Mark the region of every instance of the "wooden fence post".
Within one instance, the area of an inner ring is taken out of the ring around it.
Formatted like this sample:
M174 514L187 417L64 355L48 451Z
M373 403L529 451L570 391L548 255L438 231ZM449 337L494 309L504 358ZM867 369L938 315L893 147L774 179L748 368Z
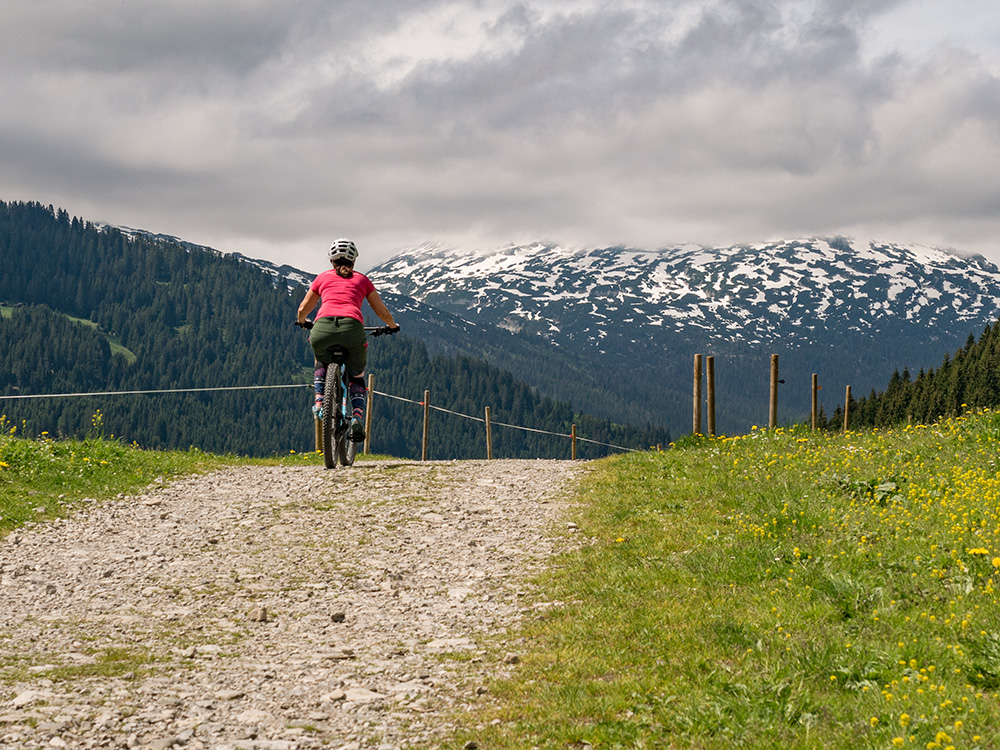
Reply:
M778 367L779 359L777 354L772 354L771 359L770 399L769 406L769 429L775 429L777 426L777 409L778 387L778 375L779 371Z
M430 411L429 398L429 390L425 390L423 403L424 407L423 432L422 439L422 461L428 461L429 432L429 415Z
M576 461L577 457L577 433L576 426L574 423L571 427L571 459Z
M493 458L493 451L491 427L491 409L488 405L485 409L486 444L487 446L487 459L490 460Z
M694 354L693 389L693 422L692 433L696 435L702 434L702 411L701 407L702 395L702 354Z
M812 377L811 408L811 429L814 433L818 428L818 375L813 372Z
M715 406L715 379L714 356L708 356L706 359L706 370L707 392L708 399L707 406L707 424L708 434L713 437L716 435Z
M367 405L365 419L365 438L363 448L363 453L367 455L370 451L372 438L371 433L374 390L374 375L370 373L368 377L367 392Z
M844 412L844 422L843 427L845 434L848 430L849 424L849 416L851 396L851 386L847 384L846 389Z

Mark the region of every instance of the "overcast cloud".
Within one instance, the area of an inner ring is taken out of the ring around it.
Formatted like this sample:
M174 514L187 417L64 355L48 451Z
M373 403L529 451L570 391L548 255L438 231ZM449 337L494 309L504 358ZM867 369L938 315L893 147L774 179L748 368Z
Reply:
M428 240L474 249L539 239L583 248L620 243L650 249L688 242L723 244L800 236L844 234L947 246L1000 260L1000 6L993 0L723 0L708 2L645 0L466 1L190 0L17 0L0 4L0 199L49 202L87 219L138 227L315 271L325 266L324 249L338 235L357 239L364 267Z

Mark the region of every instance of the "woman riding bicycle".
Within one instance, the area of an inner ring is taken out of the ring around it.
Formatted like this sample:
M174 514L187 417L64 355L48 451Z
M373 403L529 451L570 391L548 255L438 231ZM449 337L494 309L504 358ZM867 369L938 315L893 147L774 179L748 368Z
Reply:
M367 345L361 308L363 300L367 300L374 313L395 333L399 328L371 281L365 275L352 270L359 253L353 241L338 238L331 247L327 255L333 267L317 276L298 309L298 324L303 325L316 304L321 302L310 333L310 341L315 357L315 381L316 399L313 411L317 418L321 415L326 368L331 363L330 348L337 345L344 347L348 352L346 365L350 379L349 390L353 411L351 430L353 441L358 442L364 440L364 416L367 398L364 374L367 358Z

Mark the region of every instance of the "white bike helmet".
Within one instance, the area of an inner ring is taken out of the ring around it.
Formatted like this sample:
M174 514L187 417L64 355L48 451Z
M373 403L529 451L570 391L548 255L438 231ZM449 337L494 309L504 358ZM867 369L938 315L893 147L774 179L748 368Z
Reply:
M335 241L329 249L328 257L331 262L338 260L345 259L353 265L358 256L358 251L354 242L348 239L342 238Z

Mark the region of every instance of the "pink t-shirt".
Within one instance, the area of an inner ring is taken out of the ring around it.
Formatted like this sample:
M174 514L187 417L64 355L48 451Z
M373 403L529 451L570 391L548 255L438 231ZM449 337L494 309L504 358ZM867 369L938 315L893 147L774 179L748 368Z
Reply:
M343 278L333 268L318 275L309 289L320 295L321 305L315 318L330 317L351 317L363 322L361 307L363 301L375 288L371 281L364 275L355 271L350 278Z

